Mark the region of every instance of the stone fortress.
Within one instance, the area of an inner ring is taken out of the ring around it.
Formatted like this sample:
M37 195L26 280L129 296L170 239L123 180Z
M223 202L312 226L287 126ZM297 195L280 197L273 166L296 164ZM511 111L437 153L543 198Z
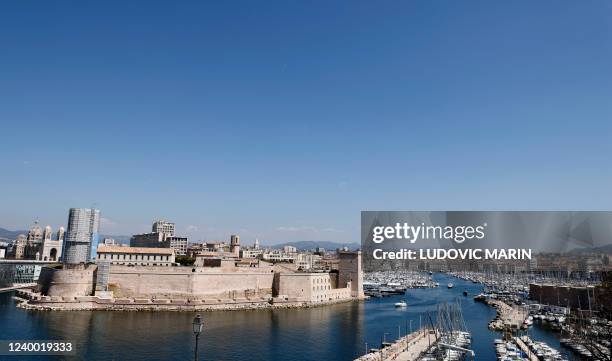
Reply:
M337 251L333 261L325 270L303 270L287 263L270 263L260 260L240 258L239 236L232 236L230 252L206 253L197 256L194 266L178 266L174 261L174 251L165 254L160 248L105 246L98 247L98 262L74 265L65 264L60 268L42 268L37 289L30 291L21 291L24 300L21 304L23 308L76 310L85 309L130 310L197 310L296 307L303 307L363 299L363 275L360 251Z

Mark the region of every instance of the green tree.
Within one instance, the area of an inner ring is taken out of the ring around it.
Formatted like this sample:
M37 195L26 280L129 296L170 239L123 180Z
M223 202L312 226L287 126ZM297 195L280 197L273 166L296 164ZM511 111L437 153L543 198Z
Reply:
M175 262L180 264L183 266L192 266L195 262L195 258L190 257L180 255L182 256L178 256L175 258Z

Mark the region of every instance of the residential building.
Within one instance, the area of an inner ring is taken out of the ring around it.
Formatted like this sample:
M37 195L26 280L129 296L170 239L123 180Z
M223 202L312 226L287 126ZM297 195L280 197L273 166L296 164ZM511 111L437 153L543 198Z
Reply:
M111 238L105 238L100 242L99 247L103 245L106 246L118 246L120 245L115 239Z
M283 250L275 249L271 250L266 250L262 255L262 259L266 261L275 262L289 262L293 263L295 261L297 254L294 253L292 254L285 253Z
M301 253L296 255L295 262L296 266L300 269L305 270L309 270L317 268L322 258L320 255L305 253Z
M188 239L185 237L179 237L175 235L175 223L159 220L158 220L153 222L152 230L154 231L150 233L138 234L132 236L130 242L130 246L135 247L169 248L174 249L176 255L187 255Z
M240 252L240 258L249 259L253 259L257 258L263 254L265 250L259 249L241 249Z
M174 237L175 235L175 223L162 220L155 220L152 226L152 232L155 233L160 233L164 234L164 239L168 237Z
M175 251L176 255L180 255L182 256L187 255L188 241L187 237L181 237L173 236L171 237L167 237L166 239L169 243L169 247Z
M297 253L297 248L293 246L289 246L287 245L283 247L283 249L284 253L289 254L293 253Z
M130 246L133 247L164 248L169 248L169 242L167 242L165 237L163 233L155 232L151 233L138 234L133 235L130 240Z

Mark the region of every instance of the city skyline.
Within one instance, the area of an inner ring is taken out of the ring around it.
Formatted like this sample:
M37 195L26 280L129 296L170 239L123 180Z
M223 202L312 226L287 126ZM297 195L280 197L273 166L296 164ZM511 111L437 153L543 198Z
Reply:
M99 241L103 241L103 237L122 237L118 240L126 244L130 244L130 238L143 234L151 234L148 232L158 232L155 227L157 223L167 224L171 224L172 230L169 234L174 234L175 222L167 219L155 218L149 225L148 230L141 232L128 232L124 234L112 234L100 229L99 235ZM253 238L245 238L246 241L257 245L263 242L262 246L272 246L286 243L308 241L327 243L328 242L335 243L339 245L344 244L359 244L359 241L342 241L318 240L314 239L304 240L287 239L274 242L267 239L263 239L259 237ZM20 228L10 229L0 224L0 228L8 232L25 236L31 232L32 227L39 227L46 224L47 228L55 226L36 219ZM232 237L240 235L231 232L219 237L211 237L189 238L189 243L208 242L225 242L229 243ZM59 224L57 227L62 229L62 233L67 223L65 224ZM183 229L189 230L189 225ZM103 214L99 219L104 220ZM6 239L15 238L16 237L10 237ZM97 208L96 211L101 212ZM59 238L52 238L55 240Z
M46 224L65 225L67 208L95 206L103 211L100 228L104 234L125 235L148 232L151 221L160 217L177 222L177 232L193 239L224 239L235 232L245 239L263 239L273 243L306 240L359 242L360 210L610 210L612 170L607 166L612 149L612 85L612 34L609 3L577 4L571 1L438 3L416 1L383 5L365 2L346 4L318 3L243 3L221 4L147 2L146 10L116 2L93 4L0 3L0 41L3 45L0 118L3 132L0 227L14 230L25 229L37 218Z

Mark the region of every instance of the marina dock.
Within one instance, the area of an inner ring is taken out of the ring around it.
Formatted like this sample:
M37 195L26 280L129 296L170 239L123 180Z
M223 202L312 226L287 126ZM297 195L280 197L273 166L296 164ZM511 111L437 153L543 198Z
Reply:
M422 333L416 338L410 342L406 350L402 353L398 354L394 360L403 361L414 361L418 359L421 354L427 350L430 346L430 344L434 344L438 338L438 333L431 333L429 336L429 340L426 333Z
M389 360L408 361L414 361L433 344L437 342L439 335L440 334L427 328L423 328L399 339L388 346L380 350L375 350L354 360L357 361L385 361Z
M520 349L527 355L530 361L541 361L519 337L514 337L515 342Z

